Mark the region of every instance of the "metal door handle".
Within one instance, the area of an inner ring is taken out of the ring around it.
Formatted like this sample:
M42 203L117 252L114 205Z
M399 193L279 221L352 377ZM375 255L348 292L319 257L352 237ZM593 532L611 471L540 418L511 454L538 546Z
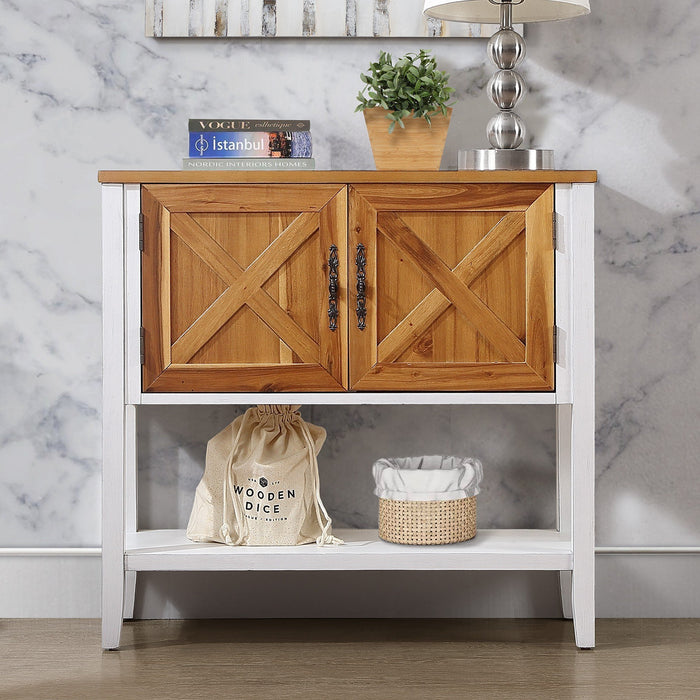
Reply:
M357 272L356 276L357 280L356 288L357 296L356 304L357 328L362 331L366 328L366 275L365 271L366 265L366 250L364 244L357 244L355 263L356 261Z
M330 248L328 263L329 275L328 298L329 306L328 310L329 324L329 328L332 332L337 330L337 321L339 313L338 308L338 270L339 262L337 254L338 250L337 246L333 244Z

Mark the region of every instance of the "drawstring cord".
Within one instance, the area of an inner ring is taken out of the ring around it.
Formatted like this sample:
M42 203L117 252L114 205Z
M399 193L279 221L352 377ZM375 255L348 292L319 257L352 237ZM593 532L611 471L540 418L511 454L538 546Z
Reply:
M237 504L237 500L231 498L236 521L237 539L234 541L231 537L228 522L227 506L229 494L235 492L234 486L231 482L233 471L232 467L235 455L245 422L244 416L234 439L231 451L228 458L227 463L223 486L223 523L220 529L220 535L226 544L234 546L242 544L245 537L244 532L247 528L247 524Z
M313 468L314 480L314 504L318 522L322 530L320 535L316 540L316 544L320 546L344 544L343 540L337 538L330 534L332 521L325 508L321 499L320 492L320 480L315 446L306 422L300 418L299 423L307 445ZM326 519L324 524L321 512Z

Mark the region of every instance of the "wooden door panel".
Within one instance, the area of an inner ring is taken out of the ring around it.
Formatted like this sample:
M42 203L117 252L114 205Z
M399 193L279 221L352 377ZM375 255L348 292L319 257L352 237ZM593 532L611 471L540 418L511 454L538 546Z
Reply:
M487 265L482 274L476 277L470 284L470 289L503 320L520 340L526 342L526 304L522 303L526 296L526 253L524 236L519 235L508 244L494 260ZM503 292L507 289L508 293Z
M155 379L148 391L167 392L232 392L273 392L336 391L341 389L329 386L327 370L319 365L302 363L290 365L282 368L277 364L251 364L180 365L172 364Z
M473 266L470 258L464 258L459 267L452 270L429 245L394 213L381 213L378 217L378 231L394 242L397 248L402 248L412 259L436 290L436 296L432 309L441 309L446 304L451 304L484 335L501 349L508 361L523 361L525 353L524 345L503 320L499 317L473 292L462 278L461 270L466 270L466 277ZM384 284L379 271L379 284Z
M548 391L552 389L546 380L534 374L525 363L466 363L462 364L448 363L437 363L428 365L402 364L383 364L379 363L350 388L360 391L448 391L491 392Z
M396 358L398 362L429 363L507 362L505 356L481 334L454 308L450 307Z
M553 362L552 333L554 320L552 222L553 188L544 185L432 186L425 190L408 185L383 187L365 185L350 189L350 255L360 243L366 247L367 313L366 330L359 330L351 318L350 335L351 352L350 387L357 389L400 390L419 382L425 389L450 390L553 390Z
M171 309L170 322L170 336L171 342L175 342L210 305L227 289L228 285L206 264L177 236L172 236L170 243L170 274L171 280L194 279L198 281L197 285L192 285L186 288L179 284L170 284Z
M143 373L144 391L298 391L341 390L347 386L345 352L347 313L340 302L338 330L328 329L328 255L331 244L337 246L345 275L347 198L345 188L324 185L284 188L252 185L188 186L143 186L144 239L142 299L146 354Z
M467 184L421 183L410 185L388 185L360 184L352 186L354 193L369 202L375 211L429 212L468 211L482 212L489 211L526 211L539 196L550 186L535 183L514 185L490 183L480 184Z
M526 229L538 234L526 237L527 278L526 282L527 306L527 341L526 364L554 389L554 349L553 345L554 313L554 261L552 237L547 234L552 230L552 219L554 208L554 187L552 186L528 208L526 215Z
M222 248L245 270L293 220L295 215L287 213L193 213L186 213L186 217L196 223L217 244Z
M248 306L242 306L193 356L189 362L194 365L221 364L230 363L232 358L236 358L237 364L276 364L283 365L292 364L292 354L289 348L271 328Z
M266 282L262 287L317 345L320 338L320 325L316 306L306 303L307 299L312 298L317 293L318 281L308 272L326 264L323 258L318 235L306 240Z
M189 184L185 185L148 185L144 186L160 204L170 212L197 213L237 213L244 212L266 214L277 212L318 212L342 189L337 185L321 185L287 184L283 186L271 184L267 185L223 185Z
M388 353L389 345L382 345L380 340L379 357L384 362L390 357L401 362L505 362L509 360L498 347L494 345L455 307L443 295L429 319L440 313L431 324L428 319L421 323L414 315L409 318L413 326L413 340L403 347L395 344L393 354ZM505 248L500 256L493 261L470 285L470 289L505 323L521 341L525 341L526 328L525 317L525 275L525 247L523 237L518 237ZM424 298L430 294L432 285L424 278L412 286L420 293L411 297L419 296ZM381 285L377 292L381 307L383 295ZM403 312L402 318L408 315L409 309ZM382 263L378 261L380 267L384 278ZM509 294L502 293L509 286Z

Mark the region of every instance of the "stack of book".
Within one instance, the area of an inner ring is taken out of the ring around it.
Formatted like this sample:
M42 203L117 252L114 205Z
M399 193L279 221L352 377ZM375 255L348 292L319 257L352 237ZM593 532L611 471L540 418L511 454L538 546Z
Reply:
M198 119L189 119L189 157L182 160L185 170L243 169L289 170L302 169L314 169L316 163L312 157L312 144L309 120Z

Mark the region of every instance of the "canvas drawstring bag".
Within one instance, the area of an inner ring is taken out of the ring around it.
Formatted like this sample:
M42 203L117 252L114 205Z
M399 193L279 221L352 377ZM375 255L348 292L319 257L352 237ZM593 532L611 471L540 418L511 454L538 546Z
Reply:
M231 545L297 545L315 542L320 545L341 544L331 533L331 520L321 500L317 456L326 438L326 431L321 427L305 423L300 414L298 405L259 405L249 409L208 442L206 457L205 472L196 490L193 507L187 529L187 538L201 542L219 542Z

